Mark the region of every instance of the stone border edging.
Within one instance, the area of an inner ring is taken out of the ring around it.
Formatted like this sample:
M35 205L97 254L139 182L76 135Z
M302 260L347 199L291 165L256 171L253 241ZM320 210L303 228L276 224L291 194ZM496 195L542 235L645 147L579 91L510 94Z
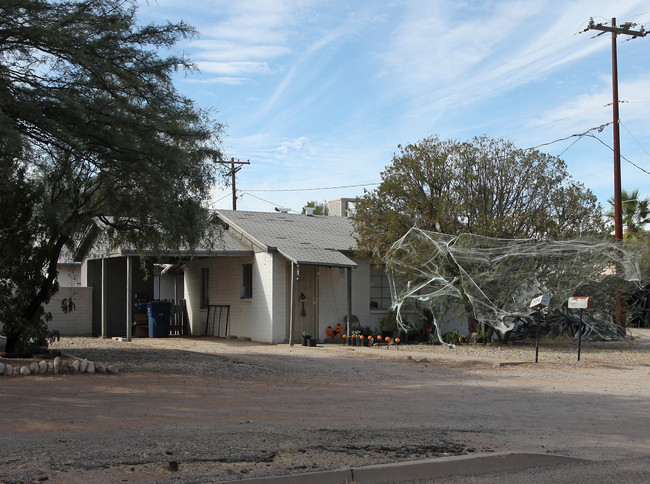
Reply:
M68 362L58 356L51 360L32 361L28 364L24 364L14 365L0 362L0 376L20 375L25 376L33 374L73 374L82 373L93 374L97 373L104 374L111 373L116 375L119 371L117 367L113 365L105 365L99 362L95 362L72 356L73 362Z

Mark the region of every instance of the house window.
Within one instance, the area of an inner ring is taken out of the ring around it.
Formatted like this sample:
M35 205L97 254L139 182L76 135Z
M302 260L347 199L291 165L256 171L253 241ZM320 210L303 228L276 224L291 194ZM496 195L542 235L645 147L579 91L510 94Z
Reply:
M200 296L201 308L206 308L209 304L209 268L201 268L201 294Z
M378 268L374 266L371 266L370 271L370 309L388 309L391 304L391 299L389 283L383 267Z
M242 282L241 299L248 299L252 298L253 294L253 287L252 283L253 279L252 275L253 271L252 272L253 264L242 264L243 274Z

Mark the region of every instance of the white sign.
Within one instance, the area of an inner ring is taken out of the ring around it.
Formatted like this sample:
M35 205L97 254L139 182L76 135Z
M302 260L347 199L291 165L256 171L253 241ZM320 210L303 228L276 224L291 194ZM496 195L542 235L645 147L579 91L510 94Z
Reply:
M594 306L593 297L571 297L568 301L568 308L573 309L592 309Z
M543 294L543 295L537 297L532 300L530 304L530 308L533 309L539 309L544 308L549 306L551 297L547 294Z

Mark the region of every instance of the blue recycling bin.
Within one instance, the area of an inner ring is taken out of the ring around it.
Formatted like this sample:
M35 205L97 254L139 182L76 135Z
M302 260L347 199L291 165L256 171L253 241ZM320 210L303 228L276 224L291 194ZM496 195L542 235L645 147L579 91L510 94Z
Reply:
M169 331L171 310L171 303L162 301L153 301L147 303L147 309L149 332L149 338L166 337L169 335Z

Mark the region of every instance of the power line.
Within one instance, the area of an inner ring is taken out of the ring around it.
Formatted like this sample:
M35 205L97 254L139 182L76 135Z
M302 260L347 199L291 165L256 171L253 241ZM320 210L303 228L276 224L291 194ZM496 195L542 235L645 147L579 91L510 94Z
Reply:
M246 193L255 192L294 192L309 191L330 190L335 189L354 188L379 185L379 183L369 183L365 184L361 184L340 186L325 187L309 188L281 189L241 189L242 192L248 192Z
M609 122L596 127L592 128L582 133L577 134L573 134L569 136L535 146L531 148L528 148L528 150L531 150L557 143L558 142L567 140L574 137L578 137L579 139L591 132L594 131L602 132L606 127L613 123ZM574 142L571 146L573 146Z
M643 172L650 175L650 171L647 170L638 165L630 160L626 157L622 155L620 155L622 159L623 159L636 168ZM598 141L605 146L614 152L614 148L610 146L606 143L596 136L592 134L588 134L584 136L590 137Z
M244 194L245 195L248 195L252 197L257 199L274 206L277 207L283 205L281 204L272 202L259 197L254 195L250 193L242 193L242 198Z
M634 140L649 157L650 155L650 154L646 148L640 143L636 137L634 137L627 127L619 120L620 125L621 125Z

